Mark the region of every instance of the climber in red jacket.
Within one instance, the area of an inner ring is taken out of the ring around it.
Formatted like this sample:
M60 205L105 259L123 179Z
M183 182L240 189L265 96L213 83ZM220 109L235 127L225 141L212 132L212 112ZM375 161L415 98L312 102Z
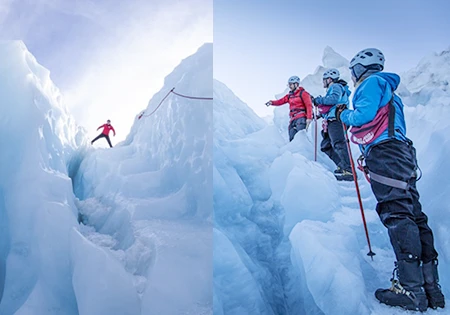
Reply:
M300 86L300 80L298 76L293 76L289 78L288 83L290 91L287 95L282 98L278 100L272 100L267 102L265 106L279 106L289 102L290 108L290 121L288 130L289 132L289 141L292 141L296 133L301 130L307 129L310 124L312 120L312 104L310 94Z
M106 138L107 142L112 149L112 145L109 137L109 133L112 129L114 137L116 134L114 129L111 124L111 121L108 119L106 124L103 125L97 128L98 131L101 128L103 128L103 130L101 134L91 141L91 145L97 140L101 138Z

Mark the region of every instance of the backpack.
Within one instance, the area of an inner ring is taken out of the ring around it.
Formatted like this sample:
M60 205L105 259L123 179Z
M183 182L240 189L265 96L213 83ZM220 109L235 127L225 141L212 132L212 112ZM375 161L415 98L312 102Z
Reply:
M299 96L301 99L304 105L306 106L304 101L302 97L302 95L305 90L302 88L301 92L300 90L300 94ZM293 98L294 93L289 93L289 97L288 97L290 100L291 96L291 94Z
M340 79L337 81L335 82L343 86L344 87L349 84L345 81L346 80Z

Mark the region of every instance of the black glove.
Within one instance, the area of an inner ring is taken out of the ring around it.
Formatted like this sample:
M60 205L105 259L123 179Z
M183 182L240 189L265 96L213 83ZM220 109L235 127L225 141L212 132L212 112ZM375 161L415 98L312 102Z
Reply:
M341 122L340 117L341 113L346 109L346 105L345 104L341 104L336 107L335 113L336 119L337 121Z
M321 104L317 101L317 99L323 97L319 95L318 97L317 95L317 97L313 99L313 103L316 107L317 106Z
M315 113L315 119L319 119L323 117L322 116L319 112L317 113Z

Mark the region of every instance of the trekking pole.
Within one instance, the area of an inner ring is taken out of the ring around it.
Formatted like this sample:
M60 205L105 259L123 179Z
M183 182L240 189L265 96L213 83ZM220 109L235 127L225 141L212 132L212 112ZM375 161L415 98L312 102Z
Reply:
M357 178L356 171L354 163L352 156L349 139L347 132L347 128L345 124L343 123L342 122L343 129L346 139L347 147L350 161L354 180L356 189L361 213L367 241L369 249L369 253L366 254L371 257L371 258L373 262L373 256L377 254L372 251L371 246L365 216L362 202L358 183Z
M318 124L317 119L317 108L316 106L314 112L315 128L315 151L314 160L317 161L317 139L318 129L317 122Z

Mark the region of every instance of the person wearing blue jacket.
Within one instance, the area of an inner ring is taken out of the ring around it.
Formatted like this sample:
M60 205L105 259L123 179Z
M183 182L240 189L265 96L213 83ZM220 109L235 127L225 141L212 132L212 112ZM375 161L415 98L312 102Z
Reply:
M348 151L342 123L336 120L335 113L337 105L349 106L349 95L351 94L346 81L340 79L340 72L336 69L332 68L323 73L323 85L327 90L325 97L319 96L313 99L314 105L317 106L320 114L324 120L322 134L321 151L327 154L334 163L336 164L337 168L334 172L336 178L339 180L353 181L353 175L350 163Z
M416 185L418 167L415 149L411 140L406 137L406 128L402 100L394 93L400 82L400 78L397 74L383 72L385 57L380 50L371 48L359 51L349 64L356 89L352 100L353 110L338 106L335 113L338 120L351 127L352 141L358 143L364 156L370 179L371 188L377 200L376 210L389 235L397 261L395 270L397 278L392 280L392 287L388 289L378 289L374 296L382 303L411 310L426 311L427 307L436 308L445 306L445 300L438 282L437 260L438 254L434 246L433 233L427 222L429 218L423 213Z

